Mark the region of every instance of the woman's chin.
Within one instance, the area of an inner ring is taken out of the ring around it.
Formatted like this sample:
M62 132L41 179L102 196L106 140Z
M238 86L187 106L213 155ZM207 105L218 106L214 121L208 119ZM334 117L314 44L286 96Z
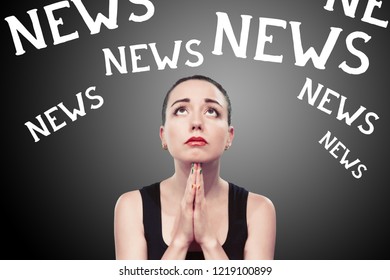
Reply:
M176 151L170 154L176 160L185 163L191 163L195 162L204 163L215 161L220 159L223 153L214 152L208 151L201 149L191 149L193 150L182 151L180 152Z
M208 155L195 155L197 156L192 156L177 158L175 159L182 162L191 164L192 163L207 163L215 161L220 159L220 156L213 156L215 157Z

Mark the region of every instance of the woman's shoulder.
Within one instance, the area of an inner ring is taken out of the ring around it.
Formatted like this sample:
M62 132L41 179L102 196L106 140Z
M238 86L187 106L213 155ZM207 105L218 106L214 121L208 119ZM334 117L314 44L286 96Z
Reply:
M136 190L129 191L124 193L120 195L116 203L125 204L137 201L139 198L140 200L140 190L138 189L134 189Z
M248 198L247 207L248 218L261 219L273 217L275 216L275 208L273 202L268 197L253 192L249 192L248 194Z
M119 196L117 200L115 208L115 212L120 212L127 213L132 214L130 213L136 214L137 210L138 209L142 209L142 202L140 192L138 189L126 192Z
M234 184L234 183L229 182L229 183L233 188L242 193L248 193L248 200L247 198L248 203L248 207L261 208L272 208L274 207L272 202L268 197L249 191L244 187L239 186Z
M123 193L118 199L116 205L117 209L118 207L125 208L134 208L135 207L139 209L142 207L142 192L145 193L154 193L158 192L158 189L159 183L153 183L153 184L146 186L140 187L130 191Z
M247 218L248 238L245 247L245 258L250 259L273 259L275 247L276 227L276 214L273 202L266 196L251 192L249 191L247 209Z
M274 207L273 204L273 202L267 197L263 195L258 194L253 192L248 192L248 203L250 203L258 206L259 207Z
M138 189L126 192L120 195L115 206L114 217L114 231L116 251L116 259L144 259L145 257L146 248L143 229L143 221L142 202L140 193Z

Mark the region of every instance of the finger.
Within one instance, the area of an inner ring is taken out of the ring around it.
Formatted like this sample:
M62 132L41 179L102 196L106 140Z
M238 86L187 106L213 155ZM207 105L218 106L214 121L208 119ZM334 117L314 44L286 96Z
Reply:
M193 209L193 206L195 198L196 192L196 188L191 186L186 195L185 194L185 199L186 207L191 208L189 209Z
M191 193L192 186L195 182L195 164L193 163L192 162L189 175L187 179L185 192L187 195L190 191Z
M191 205L191 207L192 207L195 197L196 190L195 187L195 183L196 173L195 169L196 167L194 163L192 163L190 172L189 176L187 180L187 184L185 193L185 197L186 203Z
M194 177L193 176L194 180L193 183L196 184L197 184L198 175L199 167L199 163L194 163L194 166L192 170L192 173Z
M201 164L200 165L197 174L196 181L197 183L195 199L195 203L199 205L204 197L204 187L203 176L203 172Z
M194 172L195 176L195 184L198 185L200 184L200 173L202 172L201 169L202 171L201 167L201 163L195 163L195 168Z
M203 196L204 194L204 186L203 175L203 171L202 164L200 164L199 180L199 186L200 184L202 191Z

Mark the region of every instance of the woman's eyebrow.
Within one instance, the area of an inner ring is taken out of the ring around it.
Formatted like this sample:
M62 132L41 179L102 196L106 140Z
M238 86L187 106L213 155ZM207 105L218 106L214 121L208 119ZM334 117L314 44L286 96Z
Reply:
M186 103L190 102L190 98L182 98L184 99L179 99L172 103L171 107L172 107L177 103L184 102L188 102ZM208 98L206 98L204 99L205 103L214 103L220 106L221 107L223 106L216 100Z
M220 106L221 107L223 106L216 100L208 98L205 98L205 102L208 103L214 103Z
M190 102L190 99L188 98L185 98L177 100L174 102L173 103L171 106L171 107L177 103L182 102Z

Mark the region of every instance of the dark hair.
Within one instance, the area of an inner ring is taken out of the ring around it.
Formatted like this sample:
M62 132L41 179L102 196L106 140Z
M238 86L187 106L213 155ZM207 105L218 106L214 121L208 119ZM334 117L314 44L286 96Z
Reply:
M221 84L210 78L202 75L192 75L194 76L190 76L182 78L176 81L173 85L168 91L165 97L163 102L162 113L162 125L165 125L166 117L166 113L167 105L170 94L173 90L175 87L184 82L190 80L201 80L206 81L212 84L217 87L218 90L222 93L226 100L228 105L228 125L232 124L231 123L231 110L232 112L230 99L226 91L222 86Z

